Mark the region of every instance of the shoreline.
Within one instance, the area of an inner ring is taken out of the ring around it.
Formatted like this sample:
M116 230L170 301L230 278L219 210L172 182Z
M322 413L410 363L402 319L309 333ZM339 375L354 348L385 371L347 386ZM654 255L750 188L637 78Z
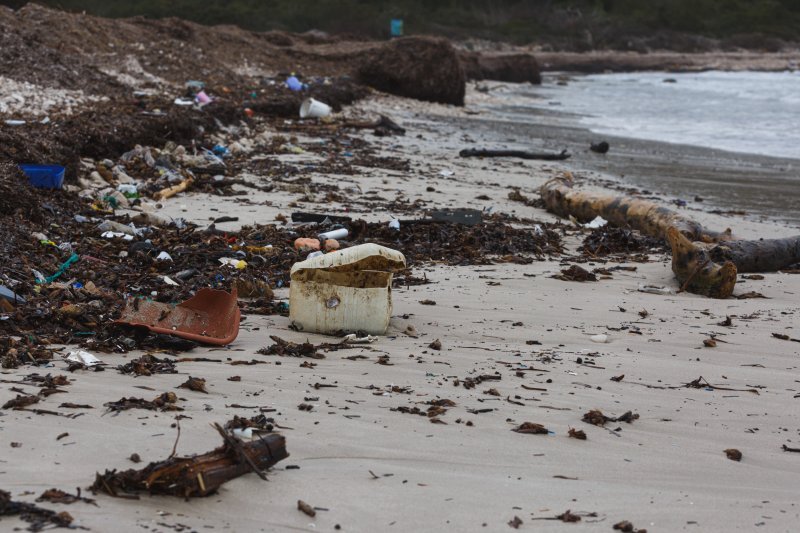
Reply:
M766 52L744 51L728 52L722 51L687 53L657 50L645 53L603 50L595 50L583 53L573 52L550 52L538 50L533 52L540 64L542 71L560 71L585 73L656 71L673 72L699 72L711 70L734 71L750 70L755 71L775 71L796 70L800 69L800 49L777 52Z
M800 228L800 215L791 206L800 204L800 191L791 173L800 163L800 158L785 158L692 145L597 133L580 123L580 116L560 107L547 109L524 106L525 97L515 92L511 84L501 84L506 86L505 91L481 98L474 107L481 114L460 119L485 132L495 132L494 141L498 147L541 150L556 152L566 149L573 155L566 163L578 172L598 173L597 179L615 181L619 190L631 186L645 190L648 194L665 195L667 201L681 200L687 203L689 209L704 211L711 209L729 212L734 215L744 214L751 219L767 219L796 229ZM589 151L590 144L603 140L609 142L612 148L605 156ZM516 119L508 119L507 114L518 112Z

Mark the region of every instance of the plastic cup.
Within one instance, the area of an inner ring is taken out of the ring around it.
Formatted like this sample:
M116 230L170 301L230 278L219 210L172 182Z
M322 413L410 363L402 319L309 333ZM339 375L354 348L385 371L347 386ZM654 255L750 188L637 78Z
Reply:
M312 98L304 100L300 109L300 118L322 118L330 115L332 111L332 108L326 104Z

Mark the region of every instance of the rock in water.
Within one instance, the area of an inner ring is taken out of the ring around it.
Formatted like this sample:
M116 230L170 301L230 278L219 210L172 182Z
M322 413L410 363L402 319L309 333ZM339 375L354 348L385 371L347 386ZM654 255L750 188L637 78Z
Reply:
M465 75L457 53L448 40L440 38L424 37L408 37L394 40L366 55L357 72L358 79L364 84L379 90L400 96L445 104L464 105L465 87Z

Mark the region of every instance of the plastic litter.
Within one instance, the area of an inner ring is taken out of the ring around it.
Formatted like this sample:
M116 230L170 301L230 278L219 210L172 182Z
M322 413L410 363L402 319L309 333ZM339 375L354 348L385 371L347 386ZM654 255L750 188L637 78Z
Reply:
M121 233L133 236L137 235L137 229L134 227L123 224L110 220L106 220L97 226L98 229L103 232L110 232ZM141 233L141 229L140 231L138 233Z
M459 209L443 210L439 210L431 212L431 217L434 221L447 222L468 225L475 225L482 222L482 212L475 209L463 208L457 208Z
M79 257L77 254L73 253L59 268L55 273L47 277L40 281L39 277L37 275L37 283L43 283L45 284L50 283L65 273L73 263L79 261Z
M608 221L604 219L600 216L598 216L590 222L582 225L584 228L591 229L596 229L604 227L608 224Z
M356 246L298 262L291 268L290 307L290 320L301 331L335 334L341 331L348 332L362 331L371 335L383 335L388 327L392 309L391 292L392 271L405 268L406 262L402 253L373 243Z
M157 255L156 259L160 261L173 261L173 260L169 253L165 252L166 251L162 251Z
M389 221L388 226L391 230L392 229L399 231L400 229L400 221L397 219L393 219Z
M319 251L320 249L320 242L318 239L306 238L297 238L294 242L294 247L298 252Z
M251 439L253 436L253 430L252 426L247 428L238 428L233 430L233 435L238 438L243 439Z
M29 182L33 187L49 189L61 189L63 183L65 171L65 167L57 165L20 164L19 167L28 178Z
M673 290L670 287L649 285L640 284L638 287L638 291L641 292L662 295L671 295L675 294Z
M12 303L21 303L25 304L26 300L4 285L0 285L0 298L8 301Z
M333 109L328 105L312 98L308 98L301 103L300 114L300 118L322 118L330 115Z
M342 343L351 344L368 344L376 342L378 339L378 337L370 335L363 337L358 337L353 333L347 335L342 339Z
M230 293L225 291L207 288L202 288L195 296L177 305L166 304L148 300L139 300L138 304L134 304L134 298L129 298L121 316L115 323L146 327L152 331L180 337L207 344L224 345L231 343L238 336L240 316L237 300L236 288Z
M102 364L102 361L89 352L81 350L75 350L67 353L64 357L66 361L81 363L89 367L92 367L97 365Z
M235 268L241 270L245 269L247 265L246 261L236 258L219 258L219 262L223 265L230 266Z
M202 106L211 103L212 99L211 98L205 91L201 90L195 96L195 101Z
M601 343L609 343L610 339L608 335L606 334L596 334L598 335L593 335L589 338L592 342Z
M291 76L286 79L286 87L293 91L300 91L304 89L304 84L295 76Z
M341 228L318 234L317 238L322 242L330 239L343 239L345 238L350 234L346 228Z

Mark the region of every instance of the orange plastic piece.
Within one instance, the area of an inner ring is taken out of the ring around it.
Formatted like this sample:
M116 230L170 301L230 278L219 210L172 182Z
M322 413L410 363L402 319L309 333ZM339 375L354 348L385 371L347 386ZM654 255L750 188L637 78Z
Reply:
M301 252L314 251L320 250L320 242L318 239L310 238L297 238L294 243L295 249Z
M326 239L324 243L324 247L326 252L334 251L339 249L340 248L340 244L337 240L333 239Z
M115 323L146 327L154 332L172 335L206 344L223 345L231 343L238 335L240 316L237 299L238 295L235 288L231 293L221 290L203 288L197 292L195 296L177 305L166 304L152 301L138 300L138 305L133 299L129 299L121 317Z

